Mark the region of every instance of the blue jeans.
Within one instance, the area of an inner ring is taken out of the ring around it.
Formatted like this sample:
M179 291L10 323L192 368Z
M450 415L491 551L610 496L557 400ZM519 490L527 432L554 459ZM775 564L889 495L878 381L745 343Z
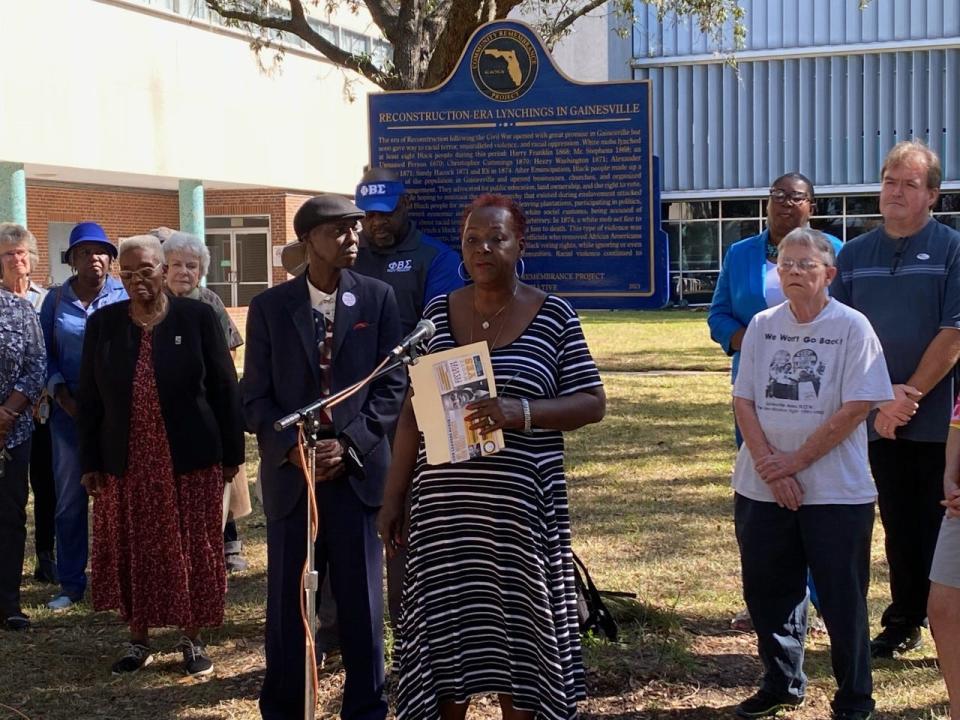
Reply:
M86 570L88 558L88 495L80 482L81 474L77 428L74 420L59 407L55 407L50 417L54 477L56 496L55 522L57 563L62 592L68 595L76 602L83 598L87 583Z
M874 504L844 505L807 505L794 512L770 502L758 502L736 494L734 514L736 533L741 555L744 595L757 635L759 656L764 668L760 688L779 697L804 697L807 680L803 667L808 597L806 583L808 566L819 591L821 611L830 638L832 667L838 686L831 707L836 711L872 711L874 707L870 661L870 645L866 598L869 581L869 556L874 514Z

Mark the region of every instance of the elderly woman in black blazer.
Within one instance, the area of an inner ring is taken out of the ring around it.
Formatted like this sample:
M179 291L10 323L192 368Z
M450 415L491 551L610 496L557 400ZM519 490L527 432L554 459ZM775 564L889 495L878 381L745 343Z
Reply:
M183 628L182 648L185 672L192 675L208 674L213 667L199 638L199 628L222 624L226 584L221 529L223 485L237 473L245 453L236 374L215 311L199 301L170 297L163 292L163 261L159 241L151 235L125 239L119 250L120 277L131 300L105 308L90 319L85 335L79 393L79 426L83 484L94 497L93 598L95 609L116 609L130 626L131 640L112 668L114 675L135 672L152 661L147 628L173 625Z

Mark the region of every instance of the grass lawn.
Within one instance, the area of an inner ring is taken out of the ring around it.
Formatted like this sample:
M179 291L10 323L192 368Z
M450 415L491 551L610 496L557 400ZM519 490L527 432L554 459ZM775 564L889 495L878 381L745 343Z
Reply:
M575 546L600 587L635 592L638 600L615 602L623 637L619 645L589 637L585 642L589 698L581 707L583 718L704 720L730 717L733 704L752 692L759 672L752 635L730 632L729 620L741 606L729 474L733 457L728 377L722 372L644 375L614 372L607 375L608 413L604 423L567 435L567 461ZM172 651L178 636L173 628L155 634L153 643L162 653L154 665L130 678L113 678L108 671L126 631L111 613L95 613L86 603L57 616L41 608L51 589L25 579L24 602L36 625L30 632L0 636L0 709L0 719L85 720L89 718L252 720L258 717L256 699L263 668L263 621L265 589L265 546L263 513L258 509L240 524L251 569L230 579L225 626L207 635L217 672L207 680L187 680L179 673L179 654ZM599 313L584 313L586 334L603 369L726 369L730 363L708 338L703 312ZM946 694L936 668L932 642L927 634L925 645L902 660L879 662L874 670L879 719L932 720L945 717ZM807 706L790 716L804 720L828 717L833 686L827 639L814 639L809 643L806 669L810 677ZM888 596L879 522L875 530L870 608L874 628ZM337 672L321 677L321 717L334 717L344 676ZM499 718L493 701L482 698L471 717ZM28 547L27 571L32 571L32 547Z

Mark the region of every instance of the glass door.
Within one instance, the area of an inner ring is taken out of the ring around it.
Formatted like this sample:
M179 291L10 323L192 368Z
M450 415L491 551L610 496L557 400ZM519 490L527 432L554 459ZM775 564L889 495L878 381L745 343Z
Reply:
M206 241L210 254L210 263L206 279L206 286L218 294L226 307L236 306L236 297L235 284L233 280L233 260L235 256L233 239L231 231L223 232L206 232Z
M269 218L262 217L207 218L206 242L211 258L205 285L218 294L226 307L247 306L255 295L267 288L270 284L271 260Z

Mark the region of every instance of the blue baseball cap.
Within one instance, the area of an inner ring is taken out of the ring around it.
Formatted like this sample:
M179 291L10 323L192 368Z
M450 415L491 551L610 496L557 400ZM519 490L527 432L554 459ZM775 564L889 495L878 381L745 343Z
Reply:
M355 194L355 205L365 212L379 212L388 213L393 212L405 190L404 184L400 180L395 181L382 181L362 182L357 186Z
M103 248L112 258L116 258L118 253L117 248L109 239L101 226L94 222L83 222L76 225L71 231L68 242L68 247L64 255L68 262L69 260L71 251L76 245L87 242L101 244Z

